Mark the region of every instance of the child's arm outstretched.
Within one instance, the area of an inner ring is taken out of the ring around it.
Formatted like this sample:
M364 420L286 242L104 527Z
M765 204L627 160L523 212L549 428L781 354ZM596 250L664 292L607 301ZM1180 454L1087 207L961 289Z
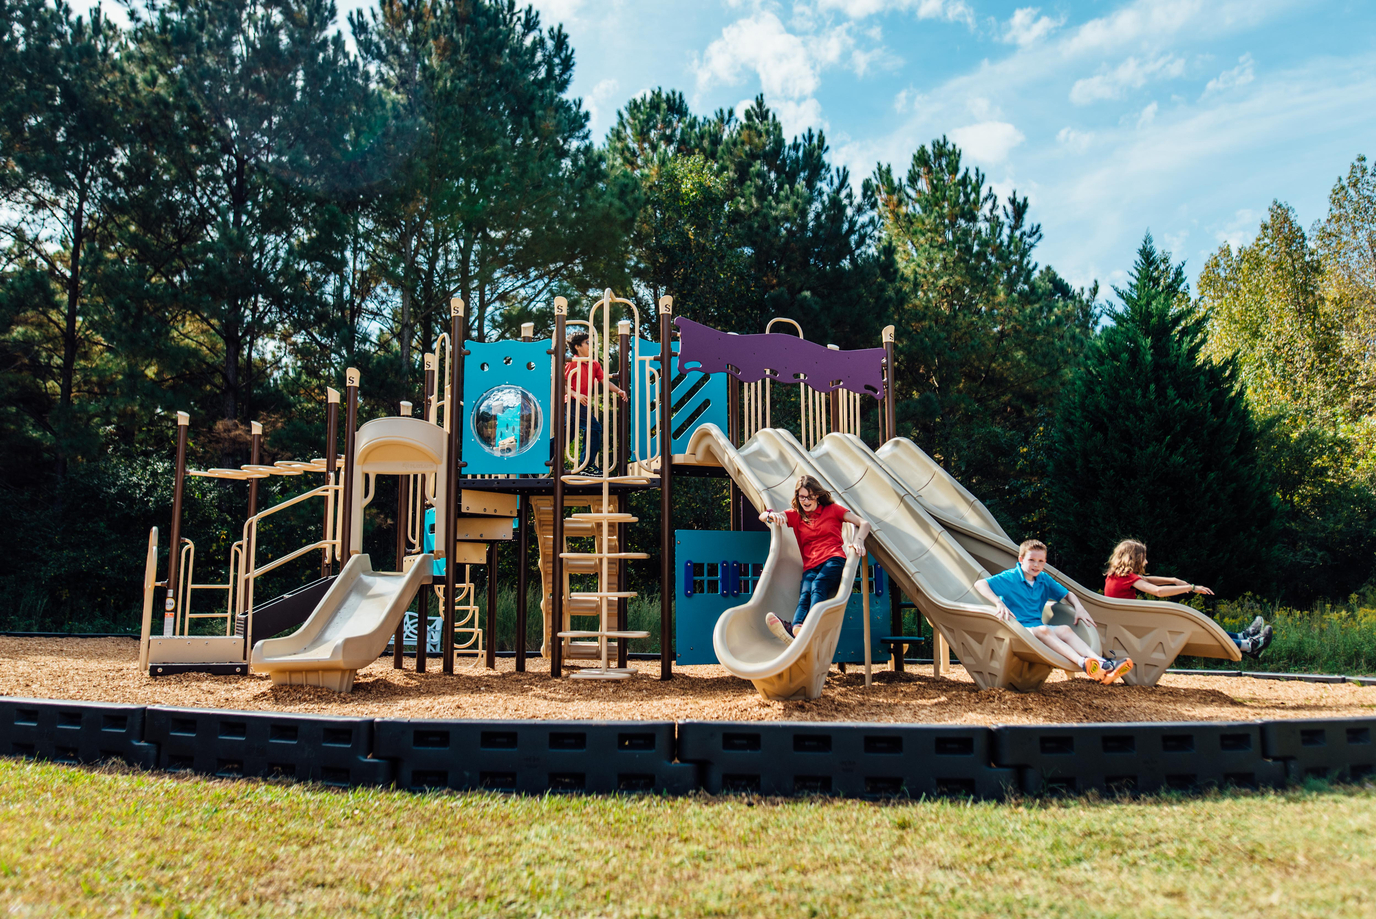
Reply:
M1213 595L1213 591L1207 587L1201 585L1188 583L1179 578L1142 575L1131 586L1137 590L1160 598L1164 598L1181 595L1192 592L1207 595Z

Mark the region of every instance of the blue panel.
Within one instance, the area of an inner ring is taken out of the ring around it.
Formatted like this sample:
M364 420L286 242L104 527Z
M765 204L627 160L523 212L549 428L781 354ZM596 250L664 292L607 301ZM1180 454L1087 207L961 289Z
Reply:
M550 397L552 385L551 340L530 342L510 341L465 343L470 353L465 359L463 387L463 445L464 475L513 475L535 473L547 474L551 425Z
M673 434L670 448L675 453L685 452L692 435L699 426L708 423L716 424L723 432L728 430L728 388L727 375L723 373L705 374L694 371L689 373L672 389ZM660 449L657 433L658 400L656 387L651 387L650 429L655 432L650 437L650 456L657 457ZM647 386L647 364L643 360L638 363L634 384L636 393L643 393L642 387ZM640 357L659 356L661 346L657 343L639 339ZM678 377L678 360L676 355L672 362L673 376ZM640 459L636 452L638 445L632 443L632 459ZM679 342L672 342L672 350L677 354ZM643 405L643 394L635 404ZM657 361L653 365L657 372L659 367Z
M713 630L721 614L748 601L768 556L771 534L763 531L721 531L679 530L675 533L675 560L682 581L675 597L675 647L677 664L718 664L712 642ZM864 659L863 626L863 604L857 579L845 616L834 661L863 664ZM877 640L886 633L887 610L881 611L877 596L871 596L871 654L874 661L887 660L888 652ZM791 618L791 608L780 613ZM872 555L869 561L881 572ZM884 577L881 573L876 575L877 582Z

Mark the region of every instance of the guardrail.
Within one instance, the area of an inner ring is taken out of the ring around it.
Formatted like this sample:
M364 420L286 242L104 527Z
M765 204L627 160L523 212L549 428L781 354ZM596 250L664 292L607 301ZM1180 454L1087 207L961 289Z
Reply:
M0 697L0 755L87 765L113 759L139 767L227 777L282 777L342 786L392 786L408 790L485 788L522 793L744 793L777 796L830 795L865 799L952 796L995 801L1018 794L1192 792L1212 787L1271 788L1318 778L1333 781L1367 781L1376 775L1376 717L1274 721L981 726L884 723L784 722L655 722L418 720L350 718L278 712L247 712Z

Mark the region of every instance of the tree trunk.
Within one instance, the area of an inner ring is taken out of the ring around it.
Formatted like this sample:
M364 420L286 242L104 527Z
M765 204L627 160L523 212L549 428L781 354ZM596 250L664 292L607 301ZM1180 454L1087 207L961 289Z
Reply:
M74 372L78 343L78 319L80 303L80 276L82 248L84 244L84 221L85 197L84 193L78 196L76 209L72 221L72 239L67 282L67 298L63 336L63 355L59 385L59 411L60 415L56 445L56 474L59 484L65 480L68 464L68 457L65 442L64 429L69 420L68 415L73 402L74 382Z

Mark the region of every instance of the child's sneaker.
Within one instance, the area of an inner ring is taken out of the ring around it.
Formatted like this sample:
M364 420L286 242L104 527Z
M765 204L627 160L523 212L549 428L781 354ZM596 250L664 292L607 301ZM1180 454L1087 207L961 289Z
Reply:
M1258 636L1266 626L1265 621L1262 616L1258 615L1254 619L1242 633L1245 636Z
M1258 658L1263 650L1272 642L1273 636L1273 628L1269 625L1264 625L1256 639L1255 648L1253 652L1253 657Z
M1091 678L1098 680L1102 678L1103 666L1099 659L1092 657L1085 657L1083 667L1084 673Z
M778 638L786 643L792 643L794 637L786 624L772 612L768 612L766 616L765 622L770 631Z
M1121 678L1131 671L1134 665L1130 658L1125 658L1119 662L1110 661L1111 667L1106 668L1101 678L1101 682L1106 686Z

